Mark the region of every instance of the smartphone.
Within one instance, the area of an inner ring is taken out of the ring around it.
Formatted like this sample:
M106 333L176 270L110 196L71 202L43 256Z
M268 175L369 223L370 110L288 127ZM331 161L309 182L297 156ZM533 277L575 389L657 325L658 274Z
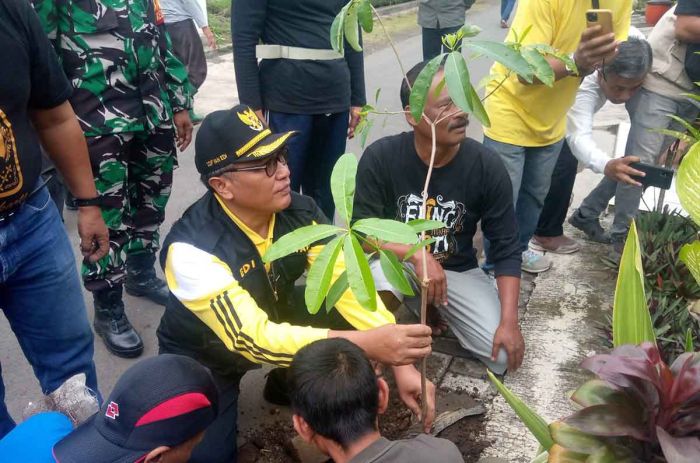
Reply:
M589 9L586 13L587 26L590 27L600 25L602 29L599 35L605 35L613 32L613 22L612 11L607 9Z
M671 187L674 171L673 169L663 167L639 162L629 164L631 165L629 166L646 174L644 177L636 176L630 176L634 179L641 183L645 187L656 187L667 190Z

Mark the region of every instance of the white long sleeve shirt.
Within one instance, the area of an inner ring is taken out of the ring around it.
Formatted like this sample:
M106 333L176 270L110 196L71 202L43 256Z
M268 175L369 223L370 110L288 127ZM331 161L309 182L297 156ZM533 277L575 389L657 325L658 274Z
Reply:
M160 0L160 4L165 20L166 24L171 24L191 19L193 20L198 28L208 26L208 19L206 13L198 0Z
M576 96L575 102L567 115L567 131L566 140L574 156L586 167L597 173L603 173L605 166L610 159L607 153L598 147L593 137L593 121L596 114L608 100L598 82L598 71L583 79Z

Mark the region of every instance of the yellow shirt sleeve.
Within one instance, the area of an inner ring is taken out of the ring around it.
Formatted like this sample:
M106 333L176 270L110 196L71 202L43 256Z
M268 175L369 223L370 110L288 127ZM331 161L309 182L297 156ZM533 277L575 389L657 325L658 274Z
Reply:
M335 307L338 310L345 320L358 330L365 330L374 328L388 324L392 324L396 323L394 315L386 309L381 299L377 294L375 294L377 306L376 311L371 311L362 307L357 300L351 290L348 289L340 298ZM331 284L337 280L346 269L343 253L341 253L336 260L331 281ZM307 260L308 266L311 266L323 248L323 244L309 248L307 255Z
M266 363L281 366L288 366L294 355L299 349L313 341L326 338L329 330L310 327L293 326L287 323L273 323L248 292L240 286L227 265L215 256L205 252L189 244L176 242L170 245L166 261L165 276L170 291L221 339L229 350L239 353L249 360L258 363Z

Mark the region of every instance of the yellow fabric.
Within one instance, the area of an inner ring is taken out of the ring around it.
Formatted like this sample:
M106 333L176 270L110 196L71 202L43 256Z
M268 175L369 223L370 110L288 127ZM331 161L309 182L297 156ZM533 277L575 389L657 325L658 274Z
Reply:
M492 125L484 130L485 135L499 142L528 147L547 146L565 137L566 125L566 114L573 104L581 79L577 77L566 77L556 82L552 88L542 85L525 85L519 82L517 76L513 75L484 102ZM506 41L515 41L514 31L520 34L529 26L533 26L525 39L525 44L549 44L563 54L569 54L574 52L586 27L585 11L591 8L591 2L582 0L520 0L514 20ZM612 10L614 31L618 40L626 40L630 25L633 0L600 0L600 8ZM503 65L496 63L491 69L492 79L487 86L485 94L492 92L508 72Z
M288 366L294 354L302 347L316 340L327 338L328 330L309 327L294 326L287 323L273 323L248 292L239 285L232 275L231 269L217 257L185 243L174 243L169 247L166 262L165 275L168 286L174 295L221 339L229 350L238 352L250 361L283 366Z
M376 295L376 301L377 307L376 311L370 311L362 307L357 300L352 291L348 289L340 298L335 307L345 319L354 327L359 330L364 330L395 323L395 318L393 314L386 309L380 297ZM346 269L344 258L342 252L338 257L334 266L331 284L335 282L342 274ZM311 247L307 253L307 261L309 268L318 256L324 246L320 245Z
M262 237L256 232L249 227L234 214L229 209L220 197L216 193L215 196L217 200L227 215L246 235L253 243L261 256L263 256L272 244L276 214L273 214L268 227L268 232L266 237ZM270 268L270 264L265 262L265 269L269 272Z

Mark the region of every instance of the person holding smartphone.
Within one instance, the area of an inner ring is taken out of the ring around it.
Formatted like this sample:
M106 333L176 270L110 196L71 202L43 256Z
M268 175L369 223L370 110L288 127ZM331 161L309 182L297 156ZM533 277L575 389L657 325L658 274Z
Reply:
M682 126L668 116L675 115L691 122L700 112L697 103L683 95L698 90L687 72L689 44L684 40L694 40L690 32L694 29L700 43L700 0L680 0L675 8L666 13L653 29L648 39L653 51L653 65L640 90L626 105L631 118L631 126L625 151L627 155L634 155L647 164L656 164L659 157L673 142L674 138L663 134L659 129L683 130ZM636 216L642 194L642 186L619 183L606 176L584 200L571 219L571 223L585 232L592 239L600 229L599 216L607 206L611 198L615 196L615 217L609 234L616 255L621 255L631 220ZM690 18L691 27L682 29L686 17ZM692 5L696 5L696 9L692 11Z
M523 40L524 44L548 44L561 53L569 54L576 67L568 67L558 59L548 57L554 76L552 85L548 86L536 79L531 84L511 74L503 83L501 77L494 78L487 84L485 105L491 121L491 127L485 128L484 145L498 153L509 174L512 185L522 253L522 270L531 273L544 272L552 266L549 259L528 249L528 244L535 231L545 198L549 190L551 177L566 135L566 114L574 102L582 78L590 74L607 60L612 60L617 52L618 41L626 39L630 25L632 0L602 0L599 7L612 15L612 32L604 33L602 26L587 26L587 13L592 3L573 0L563 0L558 2L527 1L520 4L506 41L515 41L528 28L529 32ZM492 76L505 76L509 71L497 62L490 71ZM489 246L485 240L486 269L490 268L492 263L488 252Z
M530 242L530 249L566 254L578 251L580 247L577 242L563 233L563 224L567 214L579 163L595 172L604 174L613 181L635 185L640 184L633 176L644 175L629 165L640 160L637 156L632 156L612 159L596 142L593 136L593 123L597 112L608 102L615 104L624 104L637 93L652 66L652 52L649 44L638 30L631 28L629 40L619 43L619 52L614 60L606 62L602 68L584 79L576 95L576 102L567 115L567 132L566 139L552 176L551 186L543 207L535 234ZM594 240L607 242L609 237L596 220L597 228L592 228L587 232ZM576 227L580 227L575 213L569 221Z

